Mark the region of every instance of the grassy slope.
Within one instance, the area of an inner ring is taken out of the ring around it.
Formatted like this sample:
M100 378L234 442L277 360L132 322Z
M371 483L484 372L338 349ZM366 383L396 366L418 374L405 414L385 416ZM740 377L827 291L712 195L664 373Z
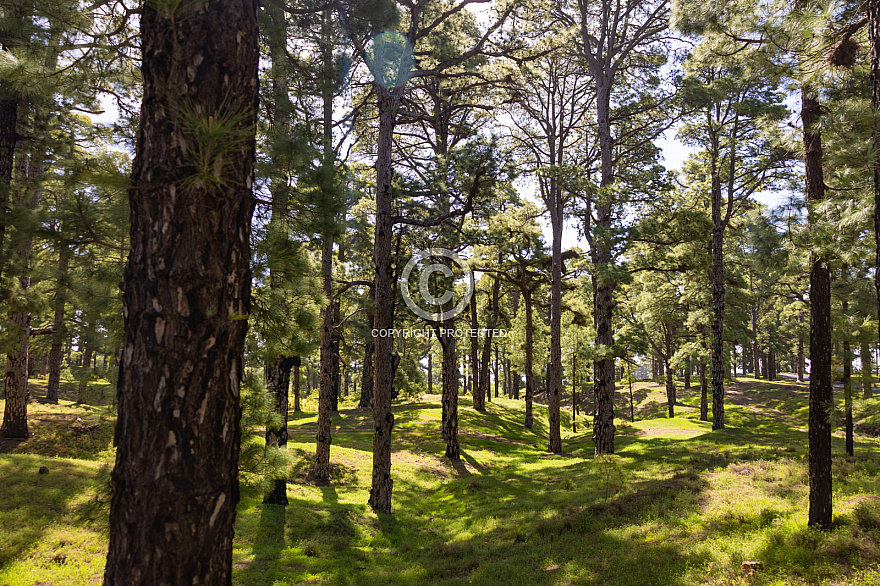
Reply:
M535 432L522 429L522 403L507 400L493 401L486 416L475 413L463 397L460 408L463 462L453 465L436 455L442 453L437 401L397 406L394 436L394 516L377 516L366 507L371 475L371 426L369 413L347 410L334 417L334 479L330 486L316 488L303 478L313 448L316 415L309 413L291 416L291 447L298 455L289 489L290 507L262 506L257 495L246 495L239 508L235 553L235 582L244 586L314 583L349 584L742 584L741 561L760 560L765 566L749 584L880 584L880 478L880 442L857 436L856 457L835 459L835 530L825 535L806 529L806 434L797 430L802 389L793 382L759 390L762 405L788 413L787 418L728 404L728 429L716 434L696 418L695 391L681 391L676 420L666 420L661 389L642 383L636 386L636 423L618 422L618 455L593 460L590 430L564 436L565 455L546 455L546 409L538 406ZM106 539L104 513L92 525L83 522L95 476L109 454L103 436L79 440L93 442L91 460L77 447L76 459L26 456L30 443L35 454L62 455L62 433L39 445L43 425L34 425L38 436L15 447L19 454L0 454L0 584L87 584L99 581ZM67 405L45 409L96 418L103 413ZM870 399L862 408L876 413L878 399ZM752 397L751 382L743 380L743 396ZM53 472L37 476L36 467L46 464ZM843 439L834 438L836 455L843 452ZM562 424L571 429L567 412Z

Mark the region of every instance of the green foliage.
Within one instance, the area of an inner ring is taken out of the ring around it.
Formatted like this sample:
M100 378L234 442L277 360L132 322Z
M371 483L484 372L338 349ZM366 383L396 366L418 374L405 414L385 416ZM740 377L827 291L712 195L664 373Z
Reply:
M246 375L241 388L242 417L241 421L242 435L239 463L240 484L244 493L264 494L271 489L276 478L286 477L293 460L290 451L266 444L265 437L265 429L280 426L282 416L274 409L274 398L255 374L251 372Z

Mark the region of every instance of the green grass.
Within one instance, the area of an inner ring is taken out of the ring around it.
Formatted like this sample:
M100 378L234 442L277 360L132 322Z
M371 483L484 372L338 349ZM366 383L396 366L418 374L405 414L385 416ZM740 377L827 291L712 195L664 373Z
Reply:
M588 584L619 585L880 584L880 442L858 434L855 458L843 458L843 438L834 437L834 531L822 533L807 528L806 434L796 428L804 390L797 384L742 381L743 389L789 418L770 417L745 405L726 404L727 429L712 433L708 423L698 421L698 389L680 390L675 419L667 420L664 389L646 382L635 385L637 422L617 421L617 454L594 460L588 417L579 417L579 434L571 433L570 404L563 414L564 455L546 454L547 407L535 405L535 431L523 429L523 403L494 399L485 415L474 412L467 396L459 403L462 461L454 464L441 457L444 445L439 436L440 412L436 397L395 406L393 515L376 515L366 506L371 478L372 419L369 412L345 409L333 417L333 480L329 486L312 486L305 478L314 449L316 415L312 412L290 414L290 447L295 456L290 475L288 508L261 505L260 495L245 492L236 523L234 583L242 586L302 584ZM99 584L106 545L105 510L89 506L101 465L113 454L100 440L89 457L49 458L63 449L58 435L26 453L0 455L0 584ZM109 418L104 412L63 403L58 412ZM748 582L740 568L743 561L760 561L764 566ZM617 416L628 415L628 389L620 389ZM50 475L36 475L39 464L51 467ZM81 521L87 512L98 518L90 524ZM34 423L37 438L44 423ZM32 439L17 446L20 453Z

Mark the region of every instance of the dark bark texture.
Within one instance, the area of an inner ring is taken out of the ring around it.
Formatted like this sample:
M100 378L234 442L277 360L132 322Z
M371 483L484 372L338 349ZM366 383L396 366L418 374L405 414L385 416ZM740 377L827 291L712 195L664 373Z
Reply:
M831 284L830 271L824 259L814 254L811 259L810 270L810 360L811 358L808 427L809 455L809 485L810 489L808 523L829 529L832 520L831 431L830 415L832 404L832 355ZM821 115L820 102L806 88L802 92L802 119L804 130L805 189L807 201L814 204L824 200L824 182L822 164L822 147L821 134L815 127Z
M275 411L281 416L281 423L276 427L267 427L265 437L266 445L281 448L286 446L288 438L288 427L287 422L289 406L289 390L291 370L299 358L280 355L266 367L266 375L268 391L273 395ZM276 477L273 488L264 498L263 503L286 506L288 502L287 495L287 482L285 477Z
M205 0L169 9L145 2L140 15L143 97L129 196L131 211L131 249L124 277L124 342L118 386L117 458L113 471L106 586L186 584L231 585L233 527L239 495L237 468L241 435L240 386L251 293L250 228L254 203L252 195L258 79L259 43L255 0ZM204 137L222 123L227 130L224 141L207 148Z

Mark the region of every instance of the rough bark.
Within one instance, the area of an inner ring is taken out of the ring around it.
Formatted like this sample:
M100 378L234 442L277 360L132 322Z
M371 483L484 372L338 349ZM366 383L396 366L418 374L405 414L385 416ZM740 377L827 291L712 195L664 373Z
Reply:
M368 339L365 344L364 357L361 384L361 390L358 408L371 408L372 404L372 399L373 379L374 349L375 345L373 339Z
M129 196L131 211L131 250L124 277L124 339L118 387L117 456L112 478L108 556L104 581L109 586L184 584L231 585L233 528L239 496L237 467L241 434L240 386L251 293L250 241L259 51L256 2L252 0L207 0L185 4L172 13L148 1L140 13L143 97ZM219 150L192 152L208 124L226 124L230 131ZM206 156L211 165L202 168Z
M880 336L880 126L875 115L872 133L874 160L873 165L873 180L874 202L873 216L875 240L875 271L874 280L878 303L878 336ZM871 101L872 109L875 113L880 111L880 0L868 0L867 9L869 24L870 52L870 73Z
M8 328L17 328L19 332L17 344L12 352L7 355L4 390L5 401L3 421L0 427L0 436L8 438L29 438L29 431L27 417L28 390L27 385L27 358L29 339L31 315L27 313L16 313L9 316Z
M809 455L809 502L808 525L829 528L832 522L831 429L830 415L832 404L832 340L830 271L824 259L813 253L810 263L810 353L811 361L808 427ZM820 103L808 89L803 89L801 115L804 131L805 192L808 204L816 204L824 200L824 182L822 164L822 141L820 132L815 126L821 115Z
M333 358L334 330L334 304L330 301L332 297L332 262L333 240L325 234L321 257L321 273L323 281L323 291L328 300L327 304L322 310L322 324L320 342L320 375L316 445L316 452L311 474L314 482L325 483L329 481L330 471L331 424L333 407L334 382L335 382Z
M441 436L446 442L445 456L452 460L460 460L460 448L458 430L458 387L456 343L456 339L454 335L445 334L438 336L442 350L442 410L443 414ZM445 331L449 331L453 326L451 319L448 324L444 325Z
M667 398L668 414L668 418L674 418L674 406L677 399L676 394L676 389L673 374L668 361L667 360L665 365L667 374L665 378L665 386Z
M374 84L378 94L378 129L376 175L377 179L374 251L375 280L374 327L378 332L393 328L394 280L392 261L393 227L392 220L392 149L397 110L401 102L404 86L390 89ZM390 513L393 484L391 476L391 436L394 420L391 408L393 376L392 367L392 337L378 335L375 340L374 392L373 405L374 427L372 480L369 501L371 507L375 512Z
M273 395L275 411L281 416L281 423L276 427L267 427L265 435L266 445L281 448L286 446L288 438L288 427L287 422L289 406L289 393L291 370L298 359L294 357L279 355L274 361L266 366L266 375L268 391ZM285 476L275 477L273 489L263 498L263 503L286 506L288 502L287 495L287 481Z

